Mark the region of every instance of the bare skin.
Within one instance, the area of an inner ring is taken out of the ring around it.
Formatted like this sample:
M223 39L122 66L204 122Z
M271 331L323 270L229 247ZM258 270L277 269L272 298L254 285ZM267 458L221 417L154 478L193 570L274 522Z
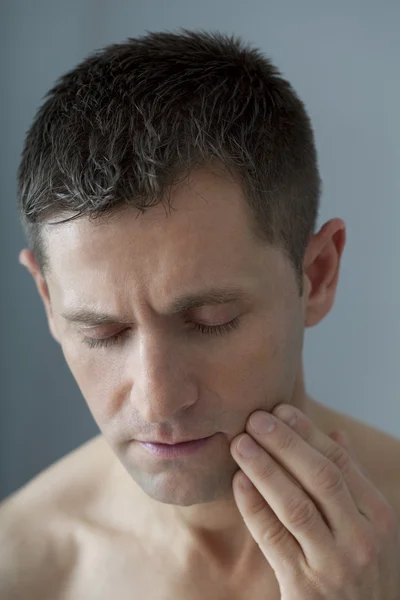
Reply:
M304 329L320 322L333 306L346 227L340 219L331 220L310 241L304 261L304 295L299 297L293 270L280 250L256 243L249 227L239 186L228 178L203 170L173 191L176 211L166 218L163 207L155 207L139 218L125 211L104 224L81 219L46 232L51 269L44 280L30 251L21 251L20 260L32 274L45 307L51 333L60 344L68 364L102 433L39 475L0 506L0 563L1 597L58 600L148 598L156 600L210 598L279 600L279 590L274 574L241 518L232 494L231 480L238 467L229 452L230 441L244 430L246 419L257 409L270 411L279 403L290 403L304 411L327 434L340 428L347 432L357 455L377 487L400 513L397 471L400 454L400 441L321 405L306 394L301 355ZM176 463L160 462L140 447L137 440L178 441L179 436L200 437L217 432L212 448ZM218 305L207 303L178 312L171 308L179 296L225 285L245 291L246 299L235 298ZM106 324L71 321L71 312L84 307L115 314ZM217 337L195 331L194 324L213 327L239 317L238 328ZM123 331L126 336L113 346L89 349L85 338L109 339Z
M213 560L199 549L189 548L188 539L176 537L172 521L166 521L149 499L131 480L103 437L99 435L48 468L0 505L0 519L2 538L2 552L9 573L23 570L14 589L17 598L26 598L29 589L29 599L77 600L118 598L191 599L209 598L212 589L215 598L238 598L250 597L255 600L278 600L280 596L276 580L256 548L249 546L248 556L253 555L252 568L243 556L243 565L237 565L234 574L228 557L225 564L215 555ZM400 520L400 497L398 475L400 440L308 398L307 413L325 434L340 428L346 432L361 463L368 470L371 479L396 510ZM127 485L130 490L130 511L123 493Z

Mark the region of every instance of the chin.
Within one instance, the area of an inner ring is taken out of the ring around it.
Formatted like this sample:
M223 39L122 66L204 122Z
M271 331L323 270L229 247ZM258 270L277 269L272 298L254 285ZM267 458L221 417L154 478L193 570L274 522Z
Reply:
M140 474L136 474L135 479L136 483L140 486L144 493L154 500L166 504L185 506L189 506L214 502L220 499L233 496L232 487L232 478L236 469L230 474L225 471L224 476L217 472L211 472L207 474L202 471L195 473L181 473L177 476L170 477L168 473L160 473L156 475Z

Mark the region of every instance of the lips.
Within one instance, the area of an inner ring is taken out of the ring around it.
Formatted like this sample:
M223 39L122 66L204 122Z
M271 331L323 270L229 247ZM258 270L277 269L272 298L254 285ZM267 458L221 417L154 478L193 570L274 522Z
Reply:
M204 437L189 438L183 439L176 441L170 442L172 441L166 440L161 441L151 440L146 440L141 442L143 443L147 443L165 445L178 445L184 443L198 441L211 436L202 436Z
M208 437L189 441L172 444L141 442L140 445L145 451L159 459L178 459L196 455L199 452L213 444L212 440L217 436L213 435Z

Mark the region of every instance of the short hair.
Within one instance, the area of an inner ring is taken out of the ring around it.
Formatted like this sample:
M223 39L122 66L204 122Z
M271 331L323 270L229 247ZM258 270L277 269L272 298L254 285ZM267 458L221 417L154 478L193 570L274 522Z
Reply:
M55 225L86 215L92 218L109 215L122 208L134 207L142 211L160 202L168 202L168 189L195 169L218 162L224 166L241 186L254 231L259 240L281 248L294 267L302 296L302 268L306 247L316 225L321 186L312 126L304 105L290 84L260 50L244 43L239 37L210 32L182 29L177 32L153 32L96 50L71 70L60 77L46 95L27 133L18 170L18 203L22 224L32 250L43 274L49 266L42 231L51 218L70 215Z

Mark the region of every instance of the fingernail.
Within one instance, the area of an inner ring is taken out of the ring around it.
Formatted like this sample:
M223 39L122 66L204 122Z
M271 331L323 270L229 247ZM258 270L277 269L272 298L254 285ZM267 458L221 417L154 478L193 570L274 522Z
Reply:
M244 435L239 441L237 448L238 451L242 456L247 458L255 456L260 453L261 449L255 441L248 435Z
M295 411L289 407L285 406L277 409L276 414L278 418L287 424L287 425L292 426L296 423L297 417Z
M258 434L265 434L271 432L275 428L276 422L273 416L265 412L259 411L250 416L250 424L254 430Z

